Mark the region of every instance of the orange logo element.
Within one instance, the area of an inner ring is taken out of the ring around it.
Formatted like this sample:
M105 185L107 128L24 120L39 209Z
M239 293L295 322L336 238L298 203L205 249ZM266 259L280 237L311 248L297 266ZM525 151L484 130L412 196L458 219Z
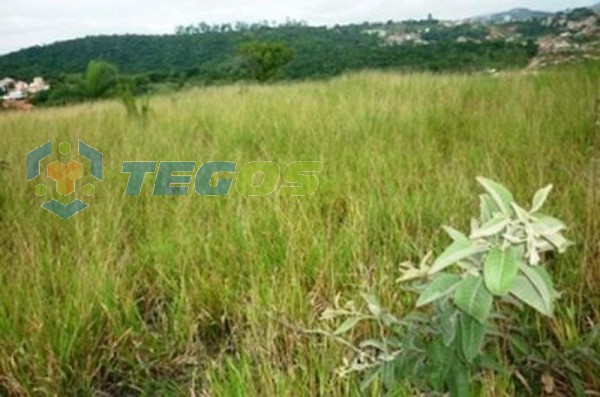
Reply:
M75 181L83 176L83 165L75 161L72 161L67 164L62 163L58 161L56 161L49 164L47 168L47 173L48 177L56 182L56 191L60 194L65 196L74 192L75 188Z

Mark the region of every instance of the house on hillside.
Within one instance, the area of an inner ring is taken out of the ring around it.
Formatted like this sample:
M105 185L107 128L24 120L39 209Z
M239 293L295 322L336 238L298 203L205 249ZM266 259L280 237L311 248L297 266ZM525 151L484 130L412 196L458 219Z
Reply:
M426 44L426 42L422 39L420 33L406 33L396 34L388 36L385 40L387 45L399 45L408 43L421 44Z
M363 30L362 33L370 35L375 35L379 37L379 38L383 38L386 37L387 33L387 31L383 29L370 29L366 30Z
M538 40L537 44L539 49L541 53L555 53L567 51L575 48L569 41L568 37L564 37L558 36L559 37L551 36L547 36Z
M14 89L19 92L20 92L25 95L28 93L28 83L24 81L16 81L14 84Z
M15 81L14 79L10 78L7 77L0 80L0 94L4 95L5 94L6 94L14 87Z
M39 92L49 90L50 86L45 81L42 77L35 77L31 83L27 83L26 81L20 81L9 78L0 79L0 98L7 102L21 101L26 99L39 93Z
M2 99L5 101L9 102L14 101L18 101L26 99L28 97L21 91L17 90L13 90L4 95Z
M45 81L42 77L35 77L28 87L28 93L31 94L36 94L42 91L45 91L50 89L50 87Z

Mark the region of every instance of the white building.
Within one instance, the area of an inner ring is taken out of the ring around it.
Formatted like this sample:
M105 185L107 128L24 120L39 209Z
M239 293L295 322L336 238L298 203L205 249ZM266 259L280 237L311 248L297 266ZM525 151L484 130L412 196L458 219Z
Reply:
M11 88L14 87L15 80L11 78L7 77L0 80L0 93L4 93L2 94L8 93Z
M51 87L46 83L42 77L35 77L31 83L28 83L24 81L18 81L11 78L5 78L0 81L0 92L1 98L5 101L18 101L26 99L30 96L49 89Z
M36 94L39 92L44 91L49 89L50 87L44 80L42 77L34 77L33 82L29 84L28 88L28 92L31 94Z

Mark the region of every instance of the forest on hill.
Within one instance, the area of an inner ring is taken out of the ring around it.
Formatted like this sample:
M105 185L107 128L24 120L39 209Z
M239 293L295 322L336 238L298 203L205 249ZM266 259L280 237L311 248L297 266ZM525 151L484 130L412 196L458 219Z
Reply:
M101 60L114 64L122 74L145 74L152 82L167 79L182 80L198 78L204 81L227 80L236 80L247 77L243 63L235 51L242 43L254 40L283 42L295 52L295 58L283 69L281 77L285 79L315 78L332 76L345 71L367 68L393 68L407 70L470 70L486 68L500 68L524 65L535 52L535 45L524 45L520 43L508 43L502 40L481 42L459 42L448 40L435 40L425 46L417 43L406 43L402 45L393 45L384 42L375 34L368 34L369 25L352 25L331 27L313 27L295 23L277 26L257 24L241 28L233 26L229 28L210 28L206 30L191 30L180 27L175 35L120 35L88 37L29 48L0 57L0 75L26 79L40 75L54 79L84 71L90 60Z
M289 21L282 24L266 22L255 23L215 24L201 23L177 27L173 35L125 35L93 36L32 47L0 56L0 77L6 76L22 80L43 76L54 88L33 99L35 104L60 104L120 95L135 95L179 89L183 87L219 84L248 80L260 81L317 79L331 77L346 72L367 69L377 69L401 71L464 72L521 68L533 63L550 64L557 60L553 48L559 49L558 60L587 53L600 36L600 19L592 9L582 8L549 16L497 21L438 21L430 15L428 19L328 26L308 26L305 22Z

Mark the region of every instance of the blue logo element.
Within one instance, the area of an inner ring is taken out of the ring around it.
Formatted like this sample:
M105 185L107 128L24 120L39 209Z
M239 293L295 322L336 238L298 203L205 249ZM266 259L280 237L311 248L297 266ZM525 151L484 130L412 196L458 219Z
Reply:
M56 191L60 196L67 197L75 191L75 181L83 176L83 164L73 161L66 163L59 159L48 165L45 174L56 183ZM52 142L48 141L27 154L26 171L28 181L38 177L42 174L41 161L52 155ZM77 198L66 204L60 202L52 198L41 205L42 207L63 219L67 219L87 208L89 205ZM103 154L79 139L78 144L78 154L90 162L90 175L99 181L103 181ZM66 142L60 142L59 147L59 154L65 156L71 151L71 146ZM83 195L90 196L94 194L95 188L91 183L83 186ZM43 184L37 184L36 189L36 194L42 196L46 195L47 187Z

